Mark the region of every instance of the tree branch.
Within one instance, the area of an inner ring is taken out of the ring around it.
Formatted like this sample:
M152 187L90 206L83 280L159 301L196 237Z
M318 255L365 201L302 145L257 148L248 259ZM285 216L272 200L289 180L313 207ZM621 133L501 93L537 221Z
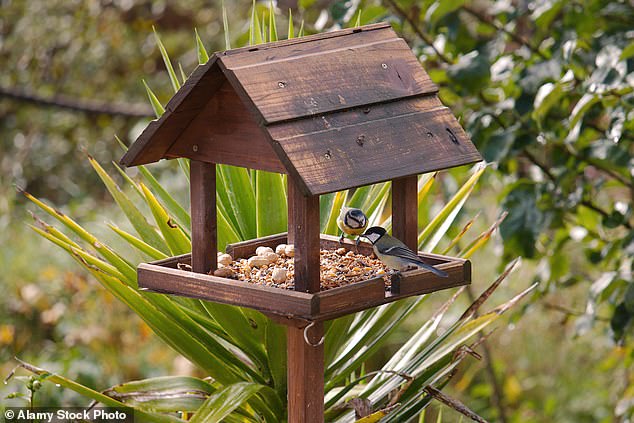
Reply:
M84 99L79 99L60 94L50 97L45 97L23 88L18 88L0 87L0 97L6 97L18 101L31 103L38 106L62 108L89 114L101 114L131 118L138 118L153 117L153 112L149 106L142 104L108 103L99 101Z
M432 48L437 55L444 63L452 65L453 61L445 55L434 46L433 39L427 34L422 31L419 27L419 22L415 21L406 11L401 8L395 0L385 0L397 14L403 19L408 22L414 32L428 45Z
M534 156L529 152L525 149L522 154L532 163L541 169L548 178L554 183L557 183L556 178L549 169ZM605 218L609 217L611 214L594 203L590 200L582 200L580 204L590 209L599 214ZM631 231L633 229L632 225L627 221L624 221L620 224Z
M519 35L506 29L503 25L499 24L495 19L487 15L466 5L462 5L462 9L479 20L479 21L488 25L508 35L512 40L521 45L523 45L530 49L532 53L539 55L543 60L548 60L549 58L536 48L530 44L530 42Z

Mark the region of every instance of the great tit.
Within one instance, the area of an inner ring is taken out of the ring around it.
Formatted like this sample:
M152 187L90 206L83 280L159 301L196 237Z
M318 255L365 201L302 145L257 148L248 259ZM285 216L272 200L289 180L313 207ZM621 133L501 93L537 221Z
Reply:
M387 234L385 229L381 227L375 226L370 228L360 236L366 238L373 244L373 248L376 255L385 265L399 272L412 267L417 267L426 269L441 277L448 277L447 273L426 263L413 251L398 239Z
M361 235L364 231L368 224L367 216L364 214L362 210L355 208L342 207L339 215L337 219L337 224L342 233L339 242L343 244L344 236L345 234L352 235ZM359 241L357 237L357 245Z

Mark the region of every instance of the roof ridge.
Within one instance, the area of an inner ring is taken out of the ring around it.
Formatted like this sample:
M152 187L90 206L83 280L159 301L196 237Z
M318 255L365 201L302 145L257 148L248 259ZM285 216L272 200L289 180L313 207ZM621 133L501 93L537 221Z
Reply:
M391 28L390 24L386 22L381 22L379 23L371 24L353 28L347 28L338 30L299 37L243 47L223 51L215 52L219 56L229 56L240 53L265 50L299 44L318 40L350 35L361 32L365 32L387 28Z

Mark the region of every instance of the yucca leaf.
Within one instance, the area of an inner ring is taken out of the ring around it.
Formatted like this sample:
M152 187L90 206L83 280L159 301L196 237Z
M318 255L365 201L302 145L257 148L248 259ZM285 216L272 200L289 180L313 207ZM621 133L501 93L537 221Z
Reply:
M118 408L129 409L125 404L106 395L59 375L37 367L22 361L18 360L21 367L49 382L64 387L104 405ZM168 415L164 415L149 413L139 409L134 409L135 415L147 422L166 423L176 423L183 422L183 420Z
M175 72L168 54L154 26L152 27L157 45L158 46L163 60L166 67L173 90L176 92L179 90L180 86L177 76Z
M140 198L144 198L141 190L137 183L126 173L124 169L123 169L114 161L111 162L115 168L118 172L124 179L134 190L139 196Z
M113 266L106 262L86 252L79 248L74 247L64 242L43 230L32 225L29 225L35 232L62 248L72 255L76 256L82 261L88 265L97 267L102 271L120 279L126 279L126 277Z
M143 85L144 84L150 103L156 117L157 119L164 114L165 110L164 106L160 102L148 85L145 80L142 80Z
M201 334L193 321L186 328L180 325L176 319L186 315L178 313L178 309L174 306L173 313L168 316L146 299L137 291L122 283L117 279L110 276L91 267L85 267L106 289L136 312L144 322L169 345L193 363L199 366L220 383L227 384L242 381L245 373L258 377L256 373L243 363L238 360L210 336L205 336L205 342L201 342L189 331L194 330ZM145 294L160 297L155 299L163 302L170 301L162 294ZM188 318L178 320L187 323Z
M426 216L424 214L426 210L423 206L426 198L430 191L436 179L438 172L434 172L421 175L418 180L418 191L417 195L418 213L418 219L419 225L422 225L425 220Z
M329 193L319 196L320 208L320 231L325 234L325 229L329 219L331 212L333 209L333 205L336 193Z
M243 382L230 385L217 392L210 396L189 421L189 423L198 423L219 422L223 420L235 410L244 404L255 394L262 389L262 385L252 383Z
M186 178L188 183L189 183L190 179L190 163L189 159L179 158L180 159L176 159L180 169L181 169Z
M260 237L287 231L287 203L285 186L284 185L282 175L274 173L262 171L256 171L256 210L257 236Z
M252 239L257 236L256 217L256 199L254 190L250 180L249 171L245 168L225 165L217 166L217 179L218 187L217 191L219 199L222 203L223 207L228 218L235 226L236 231L241 235L242 239Z
M437 239L428 239L443 223L455 217L456 210L460 209L473 189L473 188L486 168L485 166L480 165L469 179L456 193L452 198L434 218L427 225L419 235L418 240L419 246L423 246L423 243L429 242L432 246Z
M185 73L181 63L179 62L178 64L179 70L181 77L182 83L185 84L187 80L188 79L186 74Z
M449 244L441 253L441 254L445 255L449 253L453 247L455 247L458 243L470 229L474 223L476 219L480 216L480 212L479 212L465 224L459 233L459 234L455 236Z
M104 244L78 224L60 211L53 209L34 197L23 191L24 195L41 209L59 221L72 231L93 248L107 261L116 268L119 274L124 275L123 279L130 283L134 283L136 276L136 271L132 265Z
M271 0L269 3L269 42L273 42L278 40L278 35L276 25L275 12L274 8L273 3Z
M397 327L400 322L410 313L414 310L416 305L423 301L425 296L414 299L408 299L394 303L382 306L372 311L373 315L370 321L366 322L363 326L354 331L348 341L343 345L341 354L335 358L334 362L329 364L326 370L327 387L331 387L343 380L352 371L360 367L363 361L376 351L380 345L379 341ZM364 348L359 348L362 344Z
M249 28L249 45L254 45L258 43L256 40L256 33L259 33L259 22L257 22L256 9L256 1L254 0L252 2L251 14L251 18ZM256 24L258 29L256 31Z
M341 207L343 207L347 196L348 191L341 191L336 193L332 204L332 208L329 215L324 231L325 234L336 235L340 232L337 226L336 220L340 212Z
M327 326L325 337L328 341L324 345L324 354L326 363L331 363L334 359L336 354L347 339L349 329L355 318L355 314L351 314L339 318L332 321L326 322L326 328Z
M459 256L464 258L468 258L472 256L472 254L488 242L494 232L501 224L509 213L505 210L498 219L493 223L489 229L481 234L476 238L469 244L460 252Z
M191 251L191 245L190 241L177 224L172 219L156 198L144 184L140 184L143 191L150 209L159 228L173 256L174 255L180 255Z
M360 9L357 14L357 15L354 26L357 27L361 26L361 13L362 13L361 9Z
M196 40L197 52L198 63L201 64L205 64L209 60L209 56L199 35L197 31L197 29L195 29L195 36Z
M266 22L265 16L265 12L263 10L262 15L261 25L262 35L262 39L263 39L265 43L270 41L268 38L268 26Z
M100 178L119 207L124 213L136 231L144 241L156 249L165 253L167 252L167 247L164 240L163 241L153 226L148 223L145 217L128 197L123 193L119 187L110 176L99 164L93 157L88 157L89 162Z
M265 349L263 343L258 340L264 340L264 334L267 328L256 324L255 322L248 319L239 307L224 304L209 302L204 302L203 305L210 316L224 329L232 343L237 346L252 360L258 364L260 368L268 367L267 362Z
M229 28L228 20L227 11L224 1L225 0L221 0L222 15L223 21L223 27L225 43L225 49L227 50L231 49L230 35Z
M155 260L160 260L169 257L164 253L154 248L142 240L112 224L107 224L111 229L128 243L151 258Z
M287 39L292 39L295 37L294 30L293 20L292 13L292 9L288 8L288 24Z
M74 241L65 234L53 226L45 222L40 219L33 213L30 214L34 220L39 227L46 232L65 243L76 248L81 248L81 246Z
M201 406L210 394L217 390L209 383L197 378L182 376L165 376L128 382L114 386L102 392L103 393L133 408L149 412L194 412Z
M223 213L219 210L217 211L218 239L218 251L224 251L226 245L238 242L243 240L236 232Z
M303 37L304 35L304 20L302 19L300 26L300 28L298 33L298 37Z
M287 378L286 329L284 326L269 321L266 327L266 332L265 349L268 362L268 366L273 382L275 389L282 398L286 397Z
M189 230L191 227L191 219L189 213L181 206L179 202L175 200L173 196L168 193L166 189L162 186L146 166L138 166L137 168L144 178L144 179L147 184L158 196L168 212L174 217L189 238Z

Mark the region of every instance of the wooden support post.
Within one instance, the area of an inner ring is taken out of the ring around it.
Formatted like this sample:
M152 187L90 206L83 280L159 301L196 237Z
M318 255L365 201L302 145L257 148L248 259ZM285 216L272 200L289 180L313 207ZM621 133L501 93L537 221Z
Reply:
M321 341L324 335L323 323L319 322L308 328L303 327L287 326L287 349L288 423L322 423L324 419L324 347ZM306 197L289 177L288 182L288 242L294 244L295 250L294 262L295 274L295 291L315 293L320 291L320 271L319 196ZM309 344L305 339L305 330Z
M304 338L304 328L299 328L292 326L287 326L288 380L288 423L323 423L324 419L324 349L323 344L316 346L309 345ZM318 322L307 330L307 338L314 345L318 344L324 335L323 322Z
M417 175L407 177L393 180L392 183L392 231L394 236L403 242L414 251L418 251L418 202L417 195L418 191L417 184Z
M190 165L190 179L192 250L192 271L199 273L207 273L217 268L217 238L216 193L216 166L212 164L191 160Z
M295 250L294 262L295 276L295 290L312 293L319 292L320 286L319 272L320 268L320 258L319 254L320 246L319 196L304 196L303 194L292 180L288 177L288 242L294 244Z

